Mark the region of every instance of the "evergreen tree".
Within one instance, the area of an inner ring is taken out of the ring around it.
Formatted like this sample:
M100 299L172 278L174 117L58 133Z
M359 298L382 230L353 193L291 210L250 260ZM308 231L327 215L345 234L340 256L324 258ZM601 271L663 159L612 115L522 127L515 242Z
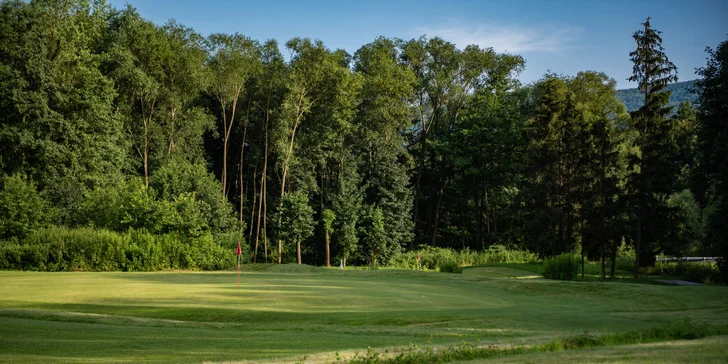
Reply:
M544 256L554 256L564 252L572 251L576 243L576 175L579 159L579 134L583 126L584 116L578 108L574 95L568 88L565 80L549 75L540 86L539 108L535 115L529 122L526 130L529 141L525 158L526 167L523 193L529 232L530 247Z
M585 258L601 260L601 277L606 278L606 259L609 255L612 260L612 278L614 274L616 253L624 232L623 223L624 207L618 197L623 194L621 183L625 171L620 163L619 150L621 139L617 126L626 122L629 117L624 106L617 97L616 82L602 73L589 71L579 73L576 77L570 80L569 85L584 116L583 123L578 136L579 156L578 168L575 172L577 180L577 199L580 227L582 263ZM584 272L582 265L582 276Z
M635 231L634 237L636 256L634 271L634 276L638 277L640 267L652 263L659 244L665 240L665 233L669 226L664 225L669 219L670 210L666 205L667 197L671 194L677 172L674 164L669 161L675 151L672 122L668 117L672 111L672 107L668 107L670 92L663 89L671 82L677 82L677 67L666 57L662 43L661 32L651 28L650 17L641 25L645 28L637 31L632 35L638 47L630 55L633 65L633 75L628 79L637 83L639 89L645 96L644 105L632 114L633 127L637 133L636 146L640 152L631 160L636 170L630 177L630 187L634 199L633 206L634 225Z

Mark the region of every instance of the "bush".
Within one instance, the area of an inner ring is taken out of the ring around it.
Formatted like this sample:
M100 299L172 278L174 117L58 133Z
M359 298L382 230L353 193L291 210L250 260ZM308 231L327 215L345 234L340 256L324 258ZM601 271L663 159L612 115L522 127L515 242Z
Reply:
M143 229L137 230L131 229L124 233L118 233L106 230L86 228L70 229L54 227L35 231L20 242L0 242L0 269L32 270L41 271L70 271L74 270L93 271L153 271L169 269L193 269L214 270L234 267L236 259L234 247L230 246L230 237L214 238L209 232L196 236L186 236L176 233L156 235Z
M443 261L438 264L438 268L440 272L455 273L462 273L462 269L458 264L458 263L452 260L448 261Z
M567 280L572 280L578 275L579 261L579 257L576 255L568 253L563 253L563 254L550 258L544 260L543 267L543 276L548 279Z

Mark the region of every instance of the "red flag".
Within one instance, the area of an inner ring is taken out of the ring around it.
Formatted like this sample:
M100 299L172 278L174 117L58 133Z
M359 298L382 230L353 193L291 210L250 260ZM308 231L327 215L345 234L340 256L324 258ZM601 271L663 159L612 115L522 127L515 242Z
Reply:
M238 245L236 249L236 253L239 257L242 253L240 242L238 242Z

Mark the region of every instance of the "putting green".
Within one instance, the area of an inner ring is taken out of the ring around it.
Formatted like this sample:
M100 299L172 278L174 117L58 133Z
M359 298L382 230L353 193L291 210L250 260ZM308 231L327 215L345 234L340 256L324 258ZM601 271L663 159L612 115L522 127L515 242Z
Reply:
M260 265L246 268L238 288L236 272L69 273L0 272L0 362L182 362L260 360L276 361L310 359L333 361L337 351L348 357L369 348L392 348L411 344L445 346L463 342L535 343L582 332L619 331L692 319L718 324L728 324L728 287L673 287L641 284L586 282L559 282L540 279L502 279L516 272L510 270L471 268L463 274L406 271L402 270L350 271L309 267Z

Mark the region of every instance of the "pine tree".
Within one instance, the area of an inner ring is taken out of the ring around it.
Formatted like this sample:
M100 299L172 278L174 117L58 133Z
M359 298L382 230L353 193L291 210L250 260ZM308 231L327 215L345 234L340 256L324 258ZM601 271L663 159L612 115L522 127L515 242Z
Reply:
M673 164L669 163L669 157L673 152L674 146L671 140L671 123L668 117L673 108L668 106L670 92L664 89L670 82L677 82L677 67L666 57L662 43L661 32L651 28L649 16L643 24L644 28L632 34L638 47L630 54L633 65L633 74L628 80L638 83L638 88L645 96L644 104L640 109L632 113L633 125L638 135L636 142L639 152L632 162L638 169L630 177L630 186L633 196L635 231L634 237L636 256L634 271L635 278L639 275L639 268L646 263L645 259L654 259L655 245L660 239L660 233L665 231L659 225L667 220L669 210L666 206L666 198L670 194L676 172Z

